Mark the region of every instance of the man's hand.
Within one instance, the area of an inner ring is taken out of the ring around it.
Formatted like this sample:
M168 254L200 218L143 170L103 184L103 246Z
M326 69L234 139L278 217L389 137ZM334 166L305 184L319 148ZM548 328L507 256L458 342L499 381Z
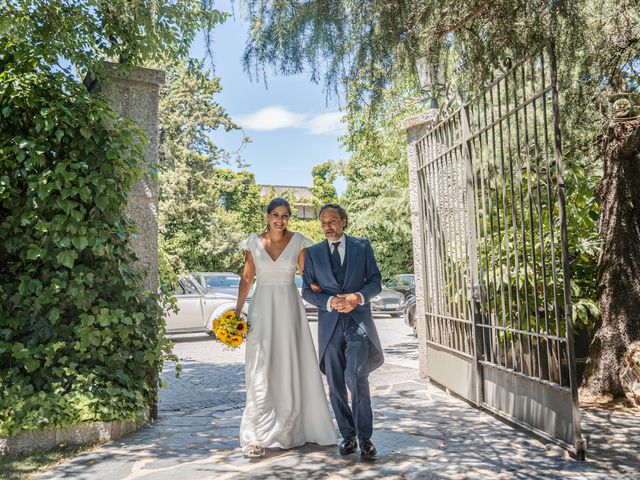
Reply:
M341 294L337 295L337 299L342 301L339 305L334 308L341 313L348 313L352 311L359 305L361 301L361 297L355 293L349 294ZM333 307L333 301L332 304Z
M340 312L345 313L342 309L345 308L346 303L343 297L342 299L341 296L334 296L331 300L330 304L332 308Z
M314 283L310 285L311 290L316 293L318 293L322 292L322 288L316 283Z

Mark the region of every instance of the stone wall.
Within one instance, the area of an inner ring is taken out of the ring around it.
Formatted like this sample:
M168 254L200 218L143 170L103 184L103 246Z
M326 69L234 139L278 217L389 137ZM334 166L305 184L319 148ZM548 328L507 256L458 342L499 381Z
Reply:
M119 439L131 433L149 422L150 418L149 409L137 413L136 418L106 422L89 422L67 427L59 427L30 431L24 431L10 437L0 437L0 457L13 457L62 448L85 445L93 445Z
M419 115L408 119L403 122L403 127L407 133L407 144L409 179L410 204L413 244L414 270L416 281L416 320L419 348L419 369L421 377L427 378L426 329L424 299L424 256L421 242L423 227L420 214L421 210L420 204L421 200L420 189L418 178L418 170L419 160L416 146L418 141L427 133L434 124L438 113L436 108Z
M118 73L116 64L107 64L108 78L101 87L101 92L109 101L111 107L118 113L132 119L146 132L148 143L145 153L147 166L158 166L159 130L158 109L160 89L164 82L165 75L163 71L141 68L134 68L125 75ZM145 276L145 286L155 293L158 288L158 189L157 178L147 176L135 183L130 192L126 215L137 227L137 234L132 240L132 246L138 258L138 267Z

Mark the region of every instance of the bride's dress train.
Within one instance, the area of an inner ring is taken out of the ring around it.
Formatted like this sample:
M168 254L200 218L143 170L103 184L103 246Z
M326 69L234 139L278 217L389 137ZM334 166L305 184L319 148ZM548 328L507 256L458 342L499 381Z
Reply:
M248 309L250 329L246 344L246 404L240 428L240 442L242 446L257 445L267 448L273 447L292 448L310 442L322 445L332 445L336 443L336 435L330 415L313 342L301 298L294 282L298 256L301 249L312 243L301 234L296 232L275 262L265 250L256 234L240 243L241 248L251 251L256 269L256 285Z

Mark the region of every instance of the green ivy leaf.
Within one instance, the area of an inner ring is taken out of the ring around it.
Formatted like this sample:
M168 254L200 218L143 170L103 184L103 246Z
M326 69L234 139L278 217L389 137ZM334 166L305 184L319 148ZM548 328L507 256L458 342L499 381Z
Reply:
M60 317L60 309L56 307L53 307L48 313L47 317L51 322L55 323Z
M38 245L33 244L35 245L32 245L28 248L26 258L29 260L36 260L46 254L46 251L38 246Z
M59 253L56 257L59 263L69 268L73 268L75 261L77 258L77 253L72 250L66 250Z
M85 249L88 245L88 241L86 237L75 237L71 239L74 246L75 246L77 250L81 251Z

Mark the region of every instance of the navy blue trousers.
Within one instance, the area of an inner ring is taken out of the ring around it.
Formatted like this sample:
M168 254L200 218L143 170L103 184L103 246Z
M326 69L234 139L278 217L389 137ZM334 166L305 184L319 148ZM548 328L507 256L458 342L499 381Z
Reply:
M330 399L342 438L357 437L361 439L369 439L372 434L372 414L368 375L369 340L362 328L349 315L340 315L333 333L324 354L324 362L330 393ZM348 401L347 387L351 395L351 408Z

